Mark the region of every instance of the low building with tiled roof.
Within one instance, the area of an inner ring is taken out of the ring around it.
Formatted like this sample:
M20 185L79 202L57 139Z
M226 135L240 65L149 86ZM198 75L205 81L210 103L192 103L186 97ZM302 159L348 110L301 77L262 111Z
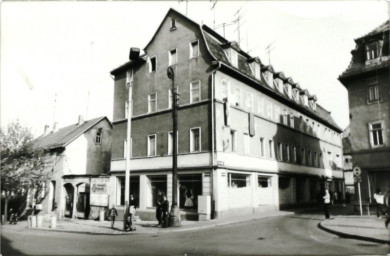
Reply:
M102 196L92 190L93 183L97 183L106 188L101 193L108 191L108 182L109 178L107 175L110 168L111 152L111 135L112 125L106 116L84 121L81 115L77 123L61 128L57 130L55 124L52 131L48 130L49 126L45 126L45 133L41 136L34 140L34 147L42 149L46 152L45 165L45 171L51 174L51 178L42 191L38 193L38 198L33 197L28 197L27 206L36 210L41 215L49 214L56 215L61 218L65 217L72 218L97 218L100 210L109 205L102 205L108 199L106 194Z
M317 103L317 97L303 88L290 77L270 66L264 65L259 58L243 51L237 43L226 39L205 25L201 25L174 10L170 9L140 56L132 52L130 61L111 71L114 78L114 99L113 144L111 168L112 181L119 187L110 196L110 204L115 204L118 209L123 209L125 202L125 168L130 165L130 191L139 201L138 215L142 218L154 218L154 212L159 196L166 195L171 203L173 198L172 173L172 81L167 76L167 67L174 71L174 86L180 95L178 111L178 204L183 218L206 218L201 209L210 209L212 217L223 217L232 214L248 214L260 211L274 211L285 206L315 203L327 181L334 180L332 189L342 193L342 167L341 130L328 111ZM126 165L126 150L127 131L131 131L131 164ZM205 206L200 202L208 202Z
M355 39L356 47L351 51L352 57L350 64L347 68L338 78L348 91L350 119L350 135L348 138L348 143L344 149L344 154L349 156L353 164L353 168L358 167L361 169L361 177L355 180L360 182L361 194L365 210L369 208L368 206L376 203L373 200L372 196L379 188L383 193L389 190L390 172L390 89L390 65L389 22L388 20L365 35ZM358 183L355 183L355 191L357 191Z

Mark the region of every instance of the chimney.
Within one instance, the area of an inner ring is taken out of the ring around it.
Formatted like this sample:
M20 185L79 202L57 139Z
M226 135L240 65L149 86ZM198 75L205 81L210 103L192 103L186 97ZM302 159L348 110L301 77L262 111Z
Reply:
M58 122L54 122L53 126L52 133L54 133L58 131Z
M48 135L49 131L49 125L46 124L44 127L44 132L43 136L44 136Z
M78 125L82 125L84 123L84 119L82 115L79 115L78 120L77 126Z

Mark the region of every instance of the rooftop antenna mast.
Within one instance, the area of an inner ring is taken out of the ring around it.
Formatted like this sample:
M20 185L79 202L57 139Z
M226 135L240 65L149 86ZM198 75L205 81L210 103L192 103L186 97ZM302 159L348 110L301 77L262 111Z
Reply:
M215 7L218 1L219 0L210 0L210 1L212 4L212 6L210 10L213 10L213 24L214 30L216 29L215 20L215 12L216 8Z
M271 50L272 50L274 49L273 44L275 43L275 39L273 42L268 45L265 49L267 54L268 54L268 58L269 62L268 61L269 66L271 63L271 59L270 61L271 57Z
M244 23L240 24L241 17L240 12L245 5L247 3L245 2L237 11L234 15L237 15L237 18L235 20L237 24L237 28L238 29L234 30L238 32L238 44L239 46L241 41L240 32L240 28L245 22L244 20Z

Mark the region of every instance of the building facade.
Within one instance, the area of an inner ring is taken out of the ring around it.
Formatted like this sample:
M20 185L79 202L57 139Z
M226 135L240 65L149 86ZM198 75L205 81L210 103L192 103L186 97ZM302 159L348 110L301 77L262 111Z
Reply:
M108 207L108 201L103 205L94 202L92 195L97 193L91 185L94 180L99 181L102 175L107 175L110 167L111 153L111 135L112 125L106 117L97 118L86 121L80 116L77 123L51 132L47 132L47 126L45 134L35 140L34 147L44 149L46 153L45 164L45 172L51 173L51 180L43 187L42 191L30 191L26 207L36 209L41 214L55 214L61 218L98 218L99 214L99 210Z
M382 193L387 192L390 188L390 149L389 145L390 141L390 111L389 107L390 99L390 83L389 68L390 64L389 39L389 20L366 35L355 40L356 46L352 52L352 59L348 68L340 75L339 79L348 91L349 100L350 122L350 149L348 153L351 157L353 167L360 167L362 171L360 186L361 188L362 200L366 203L371 203L373 199L373 195L377 189L381 189Z
M317 98L281 72L275 72L272 66L264 66L258 58L254 58L240 49L238 44L227 40L205 25L200 25L183 15L170 9L151 40L144 49L145 54L122 65L111 72L114 77L114 99L113 142L111 168L110 203L120 207L124 205L124 190L127 120L131 115L131 130L130 193L134 195L139 203L138 215L142 218L153 218L157 199L163 193L172 201L172 82L167 76L167 68L172 67L175 73L175 84L180 95L178 114L178 204L182 212L182 217L190 218L198 216L198 196L210 196L212 217L223 217L228 215L278 210L280 206L315 203L326 180L334 179L333 188L342 192L342 167L341 131L328 112L316 102ZM129 90L133 98L128 102Z

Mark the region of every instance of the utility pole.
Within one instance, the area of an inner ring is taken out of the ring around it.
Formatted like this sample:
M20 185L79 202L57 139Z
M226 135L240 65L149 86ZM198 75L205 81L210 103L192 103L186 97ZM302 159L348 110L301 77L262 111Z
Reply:
M177 129L178 131L177 125L178 113L177 115L178 109L178 95L177 88L174 84L174 75L175 77L174 71L172 67L168 67L167 72L168 77L172 82L172 92L173 96L172 105L173 133L173 145L172 168L172 203L169 223L170 227L176 227L181 226L180 213L179 208L177 202L178 173L177 168Z
M127 81L126 86L128 90L128 107L127 112L128 110L127 121L127 126L126 147L126 152L125 173L125 203L124 222L123 220L124 227L124 231L126 231L126 228L129 211L129 205L130 183L130 168L131 146L131 127L132 99L133 69L129 70L130 79L131 80Z

